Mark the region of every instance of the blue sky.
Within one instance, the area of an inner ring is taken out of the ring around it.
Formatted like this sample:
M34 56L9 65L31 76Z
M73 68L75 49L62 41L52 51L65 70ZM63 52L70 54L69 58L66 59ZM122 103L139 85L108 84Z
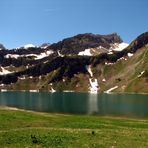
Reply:
M148 30L148 14L147 10L148 6L148 0L0 0L0 38L0 43L4 44L8 48L12 48L21 46L30 43L37 45L39 45L46 42L51 43L56 42L64 38L72 36L77 34L84 33L107 34L111 33L116 32L121 36L124 41L129 43L139 35L144 32Z

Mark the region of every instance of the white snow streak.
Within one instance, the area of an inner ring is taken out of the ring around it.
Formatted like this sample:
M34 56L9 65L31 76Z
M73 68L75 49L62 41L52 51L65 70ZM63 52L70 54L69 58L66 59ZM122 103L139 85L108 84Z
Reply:
M5 55L5 58L15 58L16 59L20 57L25 57L34 56L35 58L35 60L41 59L48 56L54 52L51 50L38 54L31 54L23 55L13 54L9 54Z
M94 82L90 77L89 81L91 86L90 88L90 92L93 93L97 93L98 91L98 84L97 79L94 79Z
M2 67L1 68L0 75L3 75L11 73L11 72Z
M143 75L145 71L143 71L137 76L140 77Z
M57 91L55 90L54 90L51 86L51 92L53 93Z
M91 68L91 65L87 65L86 68L89 73L91 77L90 79L89 77L90 87L90 92L93 93L97 93L99 88L98 82L97 79L94 79L93 81L93 77L92 79L93 75Z
M108 54L113 54L112 50L111 52L110 50Z
M93 74L91 70L91 65L87 65L86 68L89 73L92 78L93 76Z
M109 93L114 90L118 88L118 86L115 86L115 87L108 89L110 90L105 91L105 93Z
M58 50L58 54L60 57L64 57L64 55L62 55Z
M18 59L16 58L20 57L20 55L14 54L8 54L4 56L6 57L4 58L13 58Z
M1 92L7 92L7 89L1 89Z
M65 90L62 92L75 92L72 90Z
M29 90L29 92L39 92L39 90Z

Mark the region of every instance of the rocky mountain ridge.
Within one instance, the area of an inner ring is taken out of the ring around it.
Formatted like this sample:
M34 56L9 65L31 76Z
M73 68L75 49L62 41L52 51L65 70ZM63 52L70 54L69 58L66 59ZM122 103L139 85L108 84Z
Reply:
M0 85L1 90L25 90L48 91L66 91L64 90L73 91L83 91L100 92L105 91L110 88L114 88L110 91L116 90L120 92L127 91L128 93L128 88L135 92L135 89L128 86L132 83L132 77L135 77L135 73L141 77L145 84L147 84L147 78L148 64L144 63L147 62L147 58L148 31L138 37L128 46L123 50L119 49L119 45L123 43L120 37L116 34L107 35L103 35L83 34L72 37L51 45L47 44L41 47L33 47L22 49L24 48L9 50L0 50L0 62L1 66L0 73ZM135 67L139 70L133 72L129 75L127 75L126 67L130 66ZM138 69L135 65L139 65L140 59L144 59ZM147 92L148 90L136 90L138 92ZM82 52L86 53L89 49L89 54L80 54ZM119 89L119 84L122 85L122 89ZM97 52L92 53L91 50L96 50ZM123 69L124 73L120 73ZM121 84L125 82L126 78L126 84ZM138 58L139 56L139 60L134 60Z

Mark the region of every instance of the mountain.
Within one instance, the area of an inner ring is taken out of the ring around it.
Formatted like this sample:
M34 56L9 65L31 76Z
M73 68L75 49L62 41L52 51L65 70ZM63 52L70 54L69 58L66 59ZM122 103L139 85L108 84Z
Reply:
M0 50L2 50L6 49L3 44L0 44Z
M36 46L32 44L27 44L23 46L24 49L33 48Z
M49 48L50 44L51 43L43 43L40 47L44 49L45 49Z
M31 47L27 49L24 48L18 49L0 51L0 62L1 66L0 71L0 89L2 90L6 89L11 90L26 90L49 91L76 91L85 92L90 91L95 93L98 92L106 92L108 93L112 91L119 92L127 92L148 93L148 31L138 37L129 45L123 42L122 40L116 33L107 35L82 34L69 38L65 39L57 43L51 44L45 44L39 47ZM79 54L81 53L90 53L88 54Z
M69 38L63 40L57 43L51 44L45 43L38 47L31 44L28 44L23 47L18 48L10 50L0 51L0 62L2 66L7 66L12 65L17 67L21 66L32 65L38 64L38 63L47 61L48 58L52 59L57 57L60 56L71 56L78 55L85 56L83 55L93 56L98 55L102 53L112 53L112 50L120 49L120 50L129 45L124 43L123 43L121 38L116 33L107 35L96 35L88 33L86 34L80 34L76 36Z
M61 41L57 43L51 45L50 48L54 50L54 51L58 51L58 50L64 55L72 54L76 54L76 55L83 51L85 51L87 49L93 49L97 50L97 51L102 53L103 52L107 52L114 44L118 44L122 43L122 39L115 33L107 35L97 35L89 33L85 33L87 34L80 34L73 37L68 38Z

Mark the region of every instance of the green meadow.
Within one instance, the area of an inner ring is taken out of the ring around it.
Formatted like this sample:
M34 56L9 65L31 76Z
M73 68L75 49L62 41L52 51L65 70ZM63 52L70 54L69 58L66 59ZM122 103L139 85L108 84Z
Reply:
M128 148L132 147L137 148L148 148L148 143L147 141L148 137L148 120L123 118L117 117L98 116L80 115L51 114L49 113L25 112L27 111L16 110L0 109L0 147L14 148L18 147L25 148L40 148L44 147L53 148L97 148L123 148L127 147Z

